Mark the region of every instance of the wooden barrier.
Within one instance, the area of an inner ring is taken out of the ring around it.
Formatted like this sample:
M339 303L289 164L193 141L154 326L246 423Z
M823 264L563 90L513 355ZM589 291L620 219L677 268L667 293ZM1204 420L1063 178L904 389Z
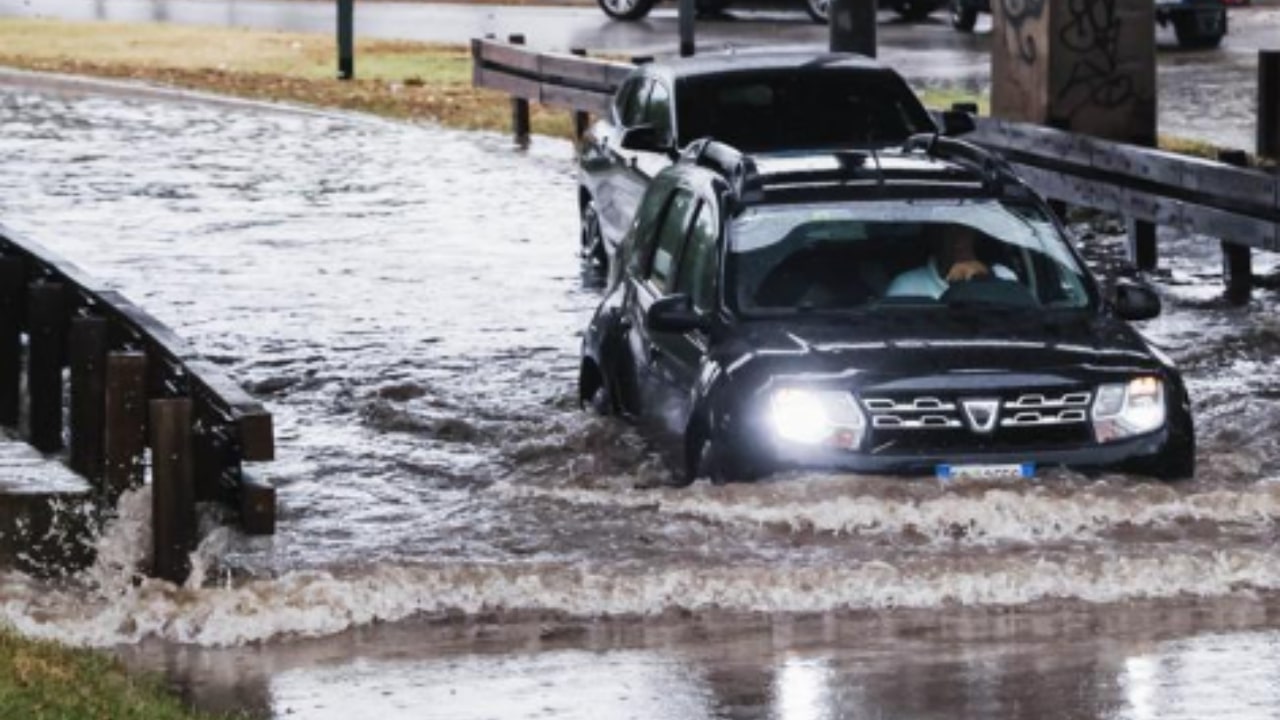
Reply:
M102 288L75 267L38 244L0 225L0 425L16 427L23 413L20 404L24 362L30 444L46 453L63 449L64 412L69 412L69 465L88 480L103 499L112 504L124 490L144 483L146 450L151 448L156 575L180 583L185 576L187 555L196 544L195 501L219 501L240 513L241 526L251 534L275 532L275 488L244 474L243 462L274 459L273 418L216 366L204 360L168 328L116 292ZM69 369L69 408L64 408L64 374Z
M1249 248L1280 252L1280 176L1255 169L1106 140L1042 126L976 117L976 131L965 138L1002 154L1029 184L1052 201L1073 204L1122 215L1133 224L1150 224L1136 236L1131 259L1142 269L1154 269L1158 260L1151 227L1160 224L1221 239L1230 268L1223 276L1232 302L1247 300L1244 259ZM613 94L633 69L628 65L570 56L534 52L489 40L472 40L473 83L547 105L596 114L608 112ZM1280 90L1267 90L1280 81L1280 61L1260 54L1260 97L1280 97Z

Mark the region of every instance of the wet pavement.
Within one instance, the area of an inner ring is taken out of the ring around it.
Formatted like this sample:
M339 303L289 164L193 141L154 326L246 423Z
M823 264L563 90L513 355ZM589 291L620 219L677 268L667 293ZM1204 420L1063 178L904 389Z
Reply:
M33 635L114 648L133 664L165 671L195 702L290 717L419 717L426 707L444 717L506 716L700 717L1273 717L1277 692L1280 483L1280 330L1275 289L1263 290L1249 309L1222 303L1216 241L1165 236L1166 268L1157 278L1168 311L1143 329L1187 371L1200 440L1198 477L1180 485L1052 472L1032 483L1012 485L796 474L757 484L659 489L664 470L630 428L575 408L578 335L600 294L575 257L577 225L570 145L539 138L526 153L502 137L348 116L105 97L69 97L9 88L0 98L0 217L125 292L262 398L276 417L279 460L263 468L280 493L279 533L252 539L223 528L205 539L187 588L133 578L129 569L146 554L146 491L129 494L99 541L96 565L71 579L41 580L13 570L0 573L0 620ZM1079 226L1088 255L1106 269L1120 249L1114 236ZM1259 255L1255 270L1274 288L1277 257Z
M675 53L678 34L674 5L660 6L646 21L631 23L611 21L594 7L541 7L380 2L359 4L355 18L358 36L460 43L489 34L500 37L522 33L532 47L564 50L574 47L615 53L646 54ZM1170 28L1158 29L1160 132L1252 151L1255 140L1257 49L1280 47L1280 7L1269 4L1230 10L1230 33L1219 50L1179 51ZM83 20L145 21L238 26L325 33L333 33L336 22L334 4L285 0L0 0L0 16L49 16ZM899 71L918 87L954 89L977 94L986 92L990 83L989 16L982 17L976 35L955 32L941 10L922 23L905 23L889 12L881 13L878 34L881 60ZM734 46L784 44L826 47L827 29L811 22L803 13L781 2L768 5L752 4L727 19L698 22L699 47L705 51Z

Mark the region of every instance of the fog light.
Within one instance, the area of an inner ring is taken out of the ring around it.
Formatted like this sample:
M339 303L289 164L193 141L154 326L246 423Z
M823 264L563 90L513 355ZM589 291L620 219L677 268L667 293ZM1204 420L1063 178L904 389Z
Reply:
M1093 424L1097 441L1103 443L1115 441L1155 431L1163 427L1166 419L1165 395L1162 381L1157 377L1145 376L1131 380L1128 384L1110 384L1099 386L1092 410Z
M770 421L774 433L780 440L807 445L828 445L847 450L856 449L861 443L865 428L865 420L852 395L844 391L811 390L800 388L783 388L773 392L770 398Z

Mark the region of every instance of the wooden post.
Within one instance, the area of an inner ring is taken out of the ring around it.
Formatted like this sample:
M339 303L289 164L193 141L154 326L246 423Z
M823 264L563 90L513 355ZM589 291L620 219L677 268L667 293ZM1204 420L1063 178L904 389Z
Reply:
M108 347L108 321L99 317L79 317L72 320L68 343L70 374L70 465L73 470L93 482L98 489L102 490L106 409L106 359Z
M64 287L59 283L39 281L31 284L28 289L29 344L27 374L30 431L28 440L32 446L43 453L53 453L63 448L63 370L65 355L67 316Z
M680 38L679 51L681 57L691 57L696 53L695 38L696 0L679 0L678 15L679 34Z
M829 5L829 49L833 52L846 52L857 53L874 58L877 53L877 13L878 5L876 0L832 0Z
M527 147L530 140L531 128L529 102L524 98L513 97L511 101L512 107L513 131L516 144L522 147ZM508 37L508 42L513 45L520 46L525 45L525 37L521 34L513 34Z
M589 124L589 114L584 111L573 111L573 124L575 141L580 142L587 132ZM570 50L571 54L578 57L586 57L586 50L581 48L575 48Z
M106 372L104 486L109 500L113 503L123 491L141 484L143 468L142 462L147 436L147 409L146 396L147 356L140 352L110 352L107 357Z
M150 443L152 463L152 520L155 576L179 584L184 582L190 570L189 553L196 548L196 522L191 452L192 404L189 398L150 400Z
M1280 163L1280 50L1259 50L1257 141L1257 154Z
M241 524L244 531L251 535L274 535L276 523L276 493L274 487L242 471L240 485L240 506Z
M24 265L20 258L9 256L0 256L0 426L16 427L19 421L20 409L21 356L22 352L21 338L25 285Z
M338 79L343 80L350 80L354 78L354 0L337 0L337 9Z

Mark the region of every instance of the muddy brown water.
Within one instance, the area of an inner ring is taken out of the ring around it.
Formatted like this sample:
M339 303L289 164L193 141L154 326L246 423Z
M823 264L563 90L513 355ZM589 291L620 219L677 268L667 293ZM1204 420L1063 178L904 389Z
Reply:
M1274 717L1277 711L1280 468L1275 257L1256 258L1265 288L1248 309L1222 303L1216 242L1165 235L1166 268L1156 278L1167 312L1142 330L1181 363L1189 378L1201 444L1197 479L1171 486L1123 476L1087 478L1059 471L1018 486L795 474L754 485L657 489L663 469L629 427L579 412L573 394L580 331L599 296L598 283L577 263L574 183L569 145L542 139L523 153L503 138L352 117L7 89L0 99L0 216L119 289L175 329L267 403L277 420L279 459L261 470L280 490L280 527L274 538L247 538L224 528L210 534L196 556L197 573L184 589L132 576L146 552L146 491L128 495L97 543L98 562L73 578L46 580L15 571L0 572L0 620L33 635L113 649L132 664L163 671L194 703L289 717L1206 717ZM1079 223L1078 239L1101 270L1114 266L1120 246L1108 227Z

